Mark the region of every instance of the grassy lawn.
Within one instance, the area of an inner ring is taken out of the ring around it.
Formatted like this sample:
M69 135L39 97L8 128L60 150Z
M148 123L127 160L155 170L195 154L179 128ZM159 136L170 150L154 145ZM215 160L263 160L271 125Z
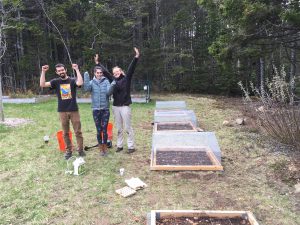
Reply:
M65 175L66 162L63 158L63 154L59 151L55 134L60 128L60 124L56 110L56 100L39 104L8 104L4 105L6 117L28 118L35 122L18 127L10 128L0 125L0 224L120 224L125 225L146 224L146 213L153 209L192 209L215 210L251 210L261 224L270 225L295 225L300 224L299 207L300 209L299 197L294 194L292 185L281 181L276 175L282 163L286 163L289 159L286 153L277 150L252 128L246 126L242 127L232 127L222 126L223 121L237 118L241 113L236 106L237 100L232 103L230 99L207 96L185 95L166 95L162 96L154 96L154 101L148 104L133 104L132 109L137 151L130 156L124 152L115 153L115 148L110 150L108 158L101 158L97 150L93 149L87 152L86 161L86 174L81 176ZM194 110L202 128L208 131L215 131L223 156L222 163L225 168L224 172L167 172L149 171L152 129L151 123L154 113L155 102L157 100L185 100L189 109ZM92 145L96 144L95 129L89 104L79 104L85 145ZM149 186L145 189L138 191L136 195L125 199L116 194L115 190L125 186L124 179L137 176ZM43 139L44 135L50 135L50 144L44 144ZM121 167L125 168L125 173L123 177L118 174ZM116 144L116 130L114 130L113 144ZM111 113L111 122L113 118Z

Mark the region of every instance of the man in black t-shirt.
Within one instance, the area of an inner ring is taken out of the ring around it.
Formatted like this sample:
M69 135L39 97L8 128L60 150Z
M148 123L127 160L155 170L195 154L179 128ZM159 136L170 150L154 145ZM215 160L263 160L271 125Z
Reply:
M77 102L76 99L76 88L81 86L83 84L83 80L77 64L72 64L72 68L76 71L77 79L71 78L67 75L67 70L63 64L57 64L55 67L55 71L59 78L52 79L49 83L45 81L45 73L49 70L49 66L47 65L42 66L42 70L40 80L40 87L49 87L55 90L58 100L58 111L62 127L64 140L66 144L66 148L65 159L69 159L72 155L73 146L69 137L70 125L70 121L71 121L75 134L78 148L79 156L85 156L83 149L83 138L81 130L81 125Z

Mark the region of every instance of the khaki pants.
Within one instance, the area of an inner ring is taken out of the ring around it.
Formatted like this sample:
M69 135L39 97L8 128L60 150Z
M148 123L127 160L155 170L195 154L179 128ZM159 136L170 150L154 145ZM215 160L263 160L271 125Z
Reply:
M127 134L127 141L128 149L134 149L134 134L133 129L131 123L131 108L128 106L114 106L112 107L115 123L118 131L117 142L117 146L118 148L122 148L123 146L123 139L124 141L123 132L123 126Z
M66 150L68 151L72 151L73 147L71 141L69 137L70 125L70 121L71 121L74 131L76 138L77 145L78 147L78 151L83 151L83 138L81 130L81 125L79 112L77 111L73 112L59 112L59 117L61 122L63 133L64 140L66 145Z

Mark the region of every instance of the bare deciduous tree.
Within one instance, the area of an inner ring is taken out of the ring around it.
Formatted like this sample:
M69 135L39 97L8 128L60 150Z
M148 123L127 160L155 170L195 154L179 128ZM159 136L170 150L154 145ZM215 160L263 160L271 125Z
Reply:
M8 23L9 16L10 14L15 8L13 5L7 8L5 6L3 1L0 1L0 120L3 121L4 121L4 111L3 102L2 83L3 72L2 65L2 59L7 49L7 45L5 31L9 28Z
M6 41L4 32L6 21L6 17L2 1L0 1L0 11L1 15L0 28L0 116L1 114L0 120L3 121L4 121L4 116L3 103L2 86L2 57L4 56L6 49Z

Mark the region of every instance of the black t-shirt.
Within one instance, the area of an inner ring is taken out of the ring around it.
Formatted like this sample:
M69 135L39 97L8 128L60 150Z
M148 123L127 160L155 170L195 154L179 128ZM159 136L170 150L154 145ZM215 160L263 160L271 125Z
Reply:
M53 79L50 81L51 87L51 89L54 89L58 98L58 107L57 111L60 112L71 112L78 111L78 107L76 99L76 87L77 87L75 78L70 78L70 77L65 80L63 80L60 78Z

